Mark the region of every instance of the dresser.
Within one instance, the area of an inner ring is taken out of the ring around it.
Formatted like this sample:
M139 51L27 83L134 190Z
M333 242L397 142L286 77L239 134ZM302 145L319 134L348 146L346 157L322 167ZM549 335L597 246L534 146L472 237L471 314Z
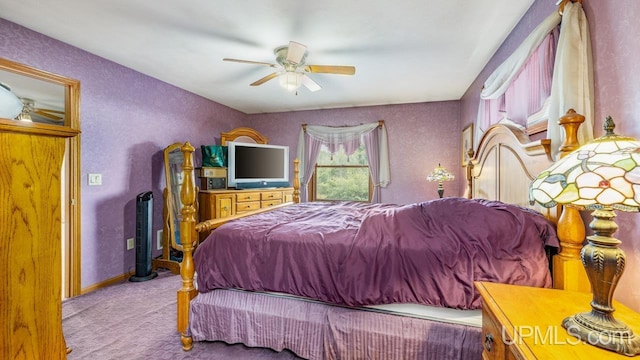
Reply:
M592 295L588 293L481 282L475 284L483 299L483 329L482 334L483 350L482 359L629 359L629 357L579 342L566 331L561 325L563 319L576 313L589 311ZM615 312L613 316L629 325L635 334L640 334L640 314L614 301Z
M201 222L206 220L215 219L220 219L235 215L239 215L243 213L284 203L293 201L293 188L278 188L274 189L258 189L236 190L203 190L199 192L199 213Z

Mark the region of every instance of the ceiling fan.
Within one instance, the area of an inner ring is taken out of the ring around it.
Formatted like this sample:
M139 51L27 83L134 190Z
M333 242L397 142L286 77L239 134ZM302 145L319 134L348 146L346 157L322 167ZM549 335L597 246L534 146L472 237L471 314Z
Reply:
M322 73L346 75L355 75L355 66L323 65L312 65L304 63L308 54L306 46L291 40L288 45L277 47L274 51L276 58L276 64L272 63L226 58L222 61L237 62L271 67L279 70L268 75L250 84L250 86L258 86L279 76L281 86L290 91L296 91L302 84L312 92L320 90L322 87L305 73Z
M20 116L22 120L28 121L33 118L37 118L41 122L53 122L58 123L64 121L64 116L65 112L61 110L42 108L36 107L36 102L32 99L21 97L20 99L23 105L23 107Z
M14 93L9 85L4 83L0 82L0 118L12 119L26 121L30 121L35 120L39 122L48 122L57 123L64 122L65 111L61 110L36 107L36 102L32 99L18 96Z

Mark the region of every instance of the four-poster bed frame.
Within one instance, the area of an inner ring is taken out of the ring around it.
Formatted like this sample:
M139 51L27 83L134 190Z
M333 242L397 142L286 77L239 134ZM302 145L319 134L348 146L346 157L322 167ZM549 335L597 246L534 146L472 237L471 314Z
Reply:
M494 125L484 135L476 152L467 169L469 189L467 193L474 198L482 198L529 207L528 185L538 173L553 163L550 150L552 145L547 139L530 142L527 136L519 129L503 125ZM194 285L194 269L193 252L198 238L196 232L212 231L229 221L288 205L284 204L268 209L262 209L249 213L222 219L212 220L197 223L194 204L196 197L193 157L194 147L187 142L181 148L184 155L184 180L181 191L181 200L183 204L180 229L183 236L182 241L183 259L181 266L182 287L177 291L177 325L184 351L191 349L193 341L189 330L190 316L190 302L199 294ZM584 232L584 224L565 220L558 224L562 248L559 255L562 259L579 259L579 255L573 250L578 242L578 235ZM569 112L561 123L567 132L566 140L562 147L563 151L569 151L577 146L575 131L581 120L579 115ZM554 286L561 289L563 285L578 281L578 275L570 268L561 266L553 271L553 278L563 280ZM559 217L559 209L537 209L555 224ZM294 199L297 203L299 194L298 165L297 160L294 165Z

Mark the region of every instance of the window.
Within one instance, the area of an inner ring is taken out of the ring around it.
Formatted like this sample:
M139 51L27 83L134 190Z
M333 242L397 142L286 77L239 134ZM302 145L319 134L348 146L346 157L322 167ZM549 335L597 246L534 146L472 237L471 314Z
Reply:
M364 145L362 143L359 148L351 155L347 157L342 146L333 156L325 145L321 147L313 176L311 180L310 192L314 201L348 200L369 202L371 199L372 189L372 185L366 153Z

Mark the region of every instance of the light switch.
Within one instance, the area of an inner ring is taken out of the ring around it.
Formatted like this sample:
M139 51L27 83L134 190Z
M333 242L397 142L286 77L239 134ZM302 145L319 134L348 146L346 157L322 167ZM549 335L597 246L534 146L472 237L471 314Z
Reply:
M101 174L88 174L88 185L91 186L97 186L102 185L102 183Z

